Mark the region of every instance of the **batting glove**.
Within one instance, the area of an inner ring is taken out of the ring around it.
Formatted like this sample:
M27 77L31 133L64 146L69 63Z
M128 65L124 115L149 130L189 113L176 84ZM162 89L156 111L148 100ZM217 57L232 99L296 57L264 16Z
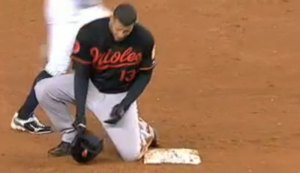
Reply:
M110 119L104 121L105 123L110 124L116 124L121 120L125 113L125 107L123 105L119 104L118 104L114 106L110 114Z

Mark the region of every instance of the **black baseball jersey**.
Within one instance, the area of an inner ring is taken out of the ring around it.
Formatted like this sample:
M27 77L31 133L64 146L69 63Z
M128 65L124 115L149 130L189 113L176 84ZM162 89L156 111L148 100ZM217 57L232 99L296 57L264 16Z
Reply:
M116 42L109 28L109 18L95 20L81 28L77 36L72 56L72 59L83 64L88 64L92 65L92 69L90 73L90 79L100 91L110 93L115 93L128 91L140 71L153 69L155 65L155 60L154 56L155 50L155 43L152 34L144 27L140 24L135 24L135 25L131 33L122 41Z

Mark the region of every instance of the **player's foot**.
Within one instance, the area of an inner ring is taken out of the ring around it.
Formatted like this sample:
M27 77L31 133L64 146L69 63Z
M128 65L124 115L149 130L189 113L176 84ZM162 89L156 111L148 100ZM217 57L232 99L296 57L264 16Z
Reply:
M158 131L154 130L154 138L150 145L148 146L151 148L155 148L159 147L159 141L158 137L157 132Z
M47 134L53 132L53 129L49 126L44 125L41 123L39 121L35 115L33 114L30 118L26 120L21 120L23 119L18 118L18 113L15 113L12 119L11 124L11 128L14 130L25 132L28 132L32 134Z
M48 151L48 154L55 157L59 157L66 156L70 154L71 146L71 144L66 142L62 141L57 147L53 148Z

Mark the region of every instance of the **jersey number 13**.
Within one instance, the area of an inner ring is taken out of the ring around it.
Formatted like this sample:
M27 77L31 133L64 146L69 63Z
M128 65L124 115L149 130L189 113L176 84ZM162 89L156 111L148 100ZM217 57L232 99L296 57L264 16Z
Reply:
M120 77L120 81L124 81L128 82L132 81L135 77L136 75L136 70L134 69L132 70L122 70L121 73Z

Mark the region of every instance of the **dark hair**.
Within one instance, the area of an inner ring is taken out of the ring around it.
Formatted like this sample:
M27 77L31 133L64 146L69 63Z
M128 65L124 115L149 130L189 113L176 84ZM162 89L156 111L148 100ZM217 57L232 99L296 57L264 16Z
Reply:
M113 13L114 17L116 17L124 26L128 26L136 22L137 18L137 12L136 10L131 4L127 3L121 3L123 4L119 4L115 9Z

